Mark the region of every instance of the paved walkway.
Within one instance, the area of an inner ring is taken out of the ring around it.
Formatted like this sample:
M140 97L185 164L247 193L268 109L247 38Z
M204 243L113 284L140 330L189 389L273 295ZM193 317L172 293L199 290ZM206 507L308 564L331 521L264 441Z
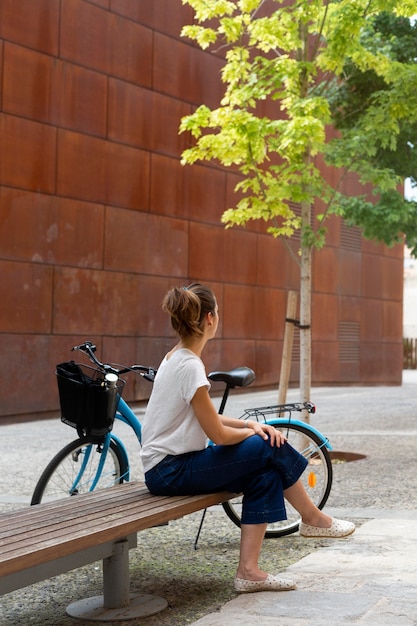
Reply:
M357 498L357 507L349 496L343 504L343 495L339 495L341 506L325 508L330 514L367 520L350 538L336 541L312 553L287 569L284 573L297 581L297 590L289 592L267 592L237 596L220 610L197 621L192 626L307 626L356 624L371 626L417 625L417 506L415 473L417 466L417 373L406 371L402 388L362 388L315 390L312 395L320 406L319 398L323 395L324 405L323 431L330 435L330 441L355 442L355 449L367 455L367 462L350 463L352 484L345 482L344 489L358 493L357 486L369 490ZM339 416L344 410L348 418L344 429L340 428ZM331 419L328 413L328 401L337 407ZM371 500L374 506L362 506ZM341 491L336 483L335 490Z
M258 624L265 626L336 626L347 624L357 624L371 626L401 626L417 624L417 519L376 519L367 522L350 538L314 552L287 569L285 573L297 581L298 587L296 591L275 593L269 592L241 595L226 604L222 609L195 622L192 626L251 626Z

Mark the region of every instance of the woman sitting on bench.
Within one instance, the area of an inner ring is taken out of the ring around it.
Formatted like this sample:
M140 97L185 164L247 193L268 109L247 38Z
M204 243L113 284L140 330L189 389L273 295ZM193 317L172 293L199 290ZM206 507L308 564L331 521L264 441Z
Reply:
M266 573L259 568L258 560L267 524L286 519L284 496L301 515L300 534L308 537L344 537L354 532L354 523L334 519L318 509L312 502L299 479L307 464L306 459L287 443L285 436L272 426L252 421L246 422L218 414L209 395L210 386L201 355L208 341L215 336L219 321L218 307L214 293L207 287L196 283L186 287L175 288L169 291L163 300L163 309L170 315L173 328L179 336L179 342L164 358L159 368L143 422L142 445L142 457L147 487L155 495L193 495L227 490L236 493L243 493L240 555L234 587L240 593L270 590L290 590L296 587L293 581ZM217 445L207 446L208 439Z

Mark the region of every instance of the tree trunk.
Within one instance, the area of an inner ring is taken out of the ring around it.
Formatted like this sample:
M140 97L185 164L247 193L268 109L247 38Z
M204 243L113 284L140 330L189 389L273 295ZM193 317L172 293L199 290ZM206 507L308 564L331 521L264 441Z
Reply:
M311 223L312 205L310 201L301 201L301 256L300 279L300 394L302 402L310 401L311 383L311 300L312 282L311 278L312 272L311 262L312 256L312 250L310 238L305 235L311 235ZM299 61L304 62L309 61L309 35L307 25L301 22L300 29L301 47L297 54ZM300 75L300 96L305 99L308 95L309 85L307 70L305 66ZM307 147L303 159L304 165L307 169L311 160L311 150ZM309 423L309 411L303 411L303 419ZM309 186L305 184L306 197L311 197Z
M303 402L310 401L311 385L311 265L312 251L311 246L307 245L303 240L303 234L310 228L311 220L311 204L307 202L301 202L301 216L302 220L301 235L301 265L300 288L300 400ZM305 410L303 416L305 421L309 422L309 413Z

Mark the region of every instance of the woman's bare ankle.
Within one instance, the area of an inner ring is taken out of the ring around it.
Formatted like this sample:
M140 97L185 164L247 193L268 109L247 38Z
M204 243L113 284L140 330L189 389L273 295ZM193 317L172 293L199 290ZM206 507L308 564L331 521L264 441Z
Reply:
M255 581L259 581L266 580L268 574L259 569L239 567L236 574L236 577L245 580Z
M332 518L328 515L321 512L314 515L302 518L303 523L314 527L321 528L330 528L332 522Z

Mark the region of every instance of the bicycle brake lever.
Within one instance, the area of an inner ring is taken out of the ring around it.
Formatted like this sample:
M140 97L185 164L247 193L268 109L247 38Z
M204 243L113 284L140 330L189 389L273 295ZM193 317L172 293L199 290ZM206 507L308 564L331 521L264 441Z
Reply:
M152 369L148 369L150 370L146 373L141 373L142 377L151 382L154 382L157 371Z
M75 346L70 350L73 351L79 350L87 353L87 355L90 351L92 353L96 352L96 345L89 341L87 341L82 344L78 346Z

